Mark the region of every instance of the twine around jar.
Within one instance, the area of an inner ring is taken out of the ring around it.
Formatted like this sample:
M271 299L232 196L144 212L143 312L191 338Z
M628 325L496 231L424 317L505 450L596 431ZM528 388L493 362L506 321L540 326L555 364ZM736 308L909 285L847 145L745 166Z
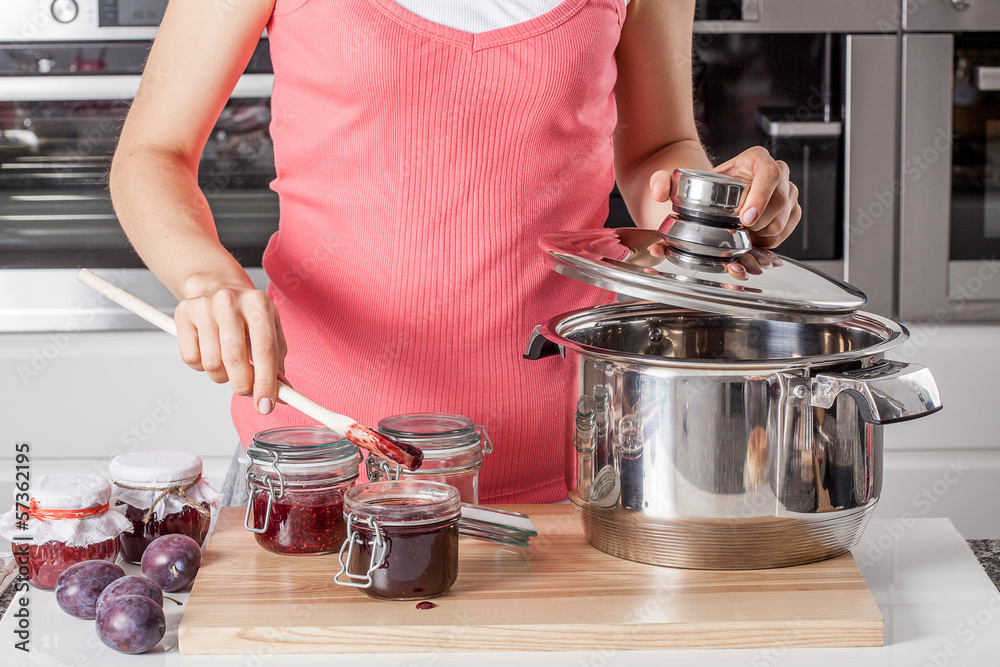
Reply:
M190 482L181 482L164 487L160 486L149 487L128 485L118 481L112 480L115 485L123 489L147 491L160 491L159 495L155 497L143 517L142 524L147 524L150 519L157 504L170 493L176 495L193 508L204 518L211 519L211 512L188 496L186 492L203 478L199 476Z

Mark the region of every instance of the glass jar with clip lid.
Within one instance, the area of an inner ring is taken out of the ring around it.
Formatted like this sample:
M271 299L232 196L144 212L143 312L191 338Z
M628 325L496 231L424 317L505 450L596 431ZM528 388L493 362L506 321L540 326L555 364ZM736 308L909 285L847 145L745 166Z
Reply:
M387 600L412 600L436 597L446 592L456 581L458 574L459 523L462 507L458 490L449 484L411 480L399 480L362 484L347 491L344 501L344 513L347 525L347 535L339 554L340 571L334 577L334 583L359 588L369 597Z
M244 526L253 533L259 546L275 553L293 555L312 555L334 553L339 549L346 535L343 513L344 492L353 485L358 476L359 452L357 447L332 431L321 427L302 426L270 429L256 434L247 452L250 462L246 475L248 498Z
M405 479L446 483L458 489L463 503L478 504L479 472L485 455L493 451L492 443L484 427L465 416L441 413L410 413L383 418L378 425L378 430L391 439L413 445L421 449L424 454L423 463L419 470L409 471L383 459L367 456L366 469L370 481Z

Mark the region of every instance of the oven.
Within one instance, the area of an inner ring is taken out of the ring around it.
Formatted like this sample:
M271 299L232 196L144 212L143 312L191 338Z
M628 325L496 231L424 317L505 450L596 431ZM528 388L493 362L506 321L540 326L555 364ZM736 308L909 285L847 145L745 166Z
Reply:
M895 250L895 200L882 202L880 193L891 190L895 178L897 119L895 99L899 62L899 35L884 28L892 20L899 0L700 0L697 6L694 42L695 111L703 144L714 159L723 161L754 145L762 145L789 165L792 180L799 187L803 218L795 232L778 248L780 253L807 262L862 289L869 297L868 311L894 316ZM619 195L613 193L608 226L631 224Z
M130 290L171 313L176 301L144 266L120 229L108 195L107 176L117 139L167 0L6 0L0 7L0 326L0 331L14 332L141 328L145 325L94 296L74 278L80 266L98 269ZM199 168L199 180L213 213L221 241L262 285L265 278L260 268L263 250L278 224L278 199L268 186L274 175L273 151L268 132L270 91L273 79L266 39L262 39L208 140Z
M1000 77L1000 2L985 0L904 0L900 10L902 29L902 92L899 196L900 208L900 278L899 313L902 318L938 322L977 320L1000 320Z

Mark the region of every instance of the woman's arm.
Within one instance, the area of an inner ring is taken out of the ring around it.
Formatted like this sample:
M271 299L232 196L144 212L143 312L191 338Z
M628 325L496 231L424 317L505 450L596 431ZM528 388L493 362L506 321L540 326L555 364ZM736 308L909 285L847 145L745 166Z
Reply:
M236 2L201 0L170 0L146 65L142 82L125 123L111 168L110 187L115 211L126 234L146 264L180 302L175 313L181 355L185 362L219 382L230 381L237 394L254 394L260 411L269 412L276 396L276 378L284 356L284 343L275 309L265 294L255 289L244 269L220 244L209 206L198 185L198 164L208 136L256 46L271 13L274 0L240 0Z
M693 113L692 78L692 28L695 0L630 0L616 56L619 77L615 89L619 122L614 135L616 180L632 216L640 227L657 228L670 212L670 174L674 168L713 169L700 143ZM773 160L765 149L755 146L713 170L749 180L751 184L740 212L741 220L749 229L755 245L767 248L776 246L792 232L802 213L797 201L797 188L789 182L787 164Z

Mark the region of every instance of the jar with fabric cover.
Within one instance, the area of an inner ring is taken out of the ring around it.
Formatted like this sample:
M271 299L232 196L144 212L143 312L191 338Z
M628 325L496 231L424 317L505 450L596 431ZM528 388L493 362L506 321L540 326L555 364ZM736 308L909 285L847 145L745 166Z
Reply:
M39 476L31 482L29 499L26 505L19 498L12 509L0 517L0 536L11 541L14 557L29 583L37 588L54 589L60 573L77 562L100 559L114 563L119 553L118 536L131 525L121 514L110 510L109 504L112 491L110 482L98 475L70 473Z
M186 452L166 450L127 453L116 457L110 462L109 471L113 487L112 508L124 515L131 527L119 536L122 558L133 563L139 563L146 548L157 537L169 534L183 534L193 538L201 547L209 531L213 508L219 508L221 496L202 476L203 462L198 456Z
M246 473L248 497L244 526L253 533L258 544L271 552L288 555L317 555L337 552L344 539L343 499L345 491L353 485L358 476L360 455L356 446L329 429L311 426L272 428L257 434L246 453L251 462Z
M421 449L424 454L423 465L416 471L406 470L397 465L380 458L368 456L366 466L369 481L408 479L446 483L459 489L462 503L479 504L479 471L483 464L485 454L492 452L492 443L484 427L476 424L470 418L459 415L439 413L410 413L383 418L378 425L378 430L391 439L413 445Z

